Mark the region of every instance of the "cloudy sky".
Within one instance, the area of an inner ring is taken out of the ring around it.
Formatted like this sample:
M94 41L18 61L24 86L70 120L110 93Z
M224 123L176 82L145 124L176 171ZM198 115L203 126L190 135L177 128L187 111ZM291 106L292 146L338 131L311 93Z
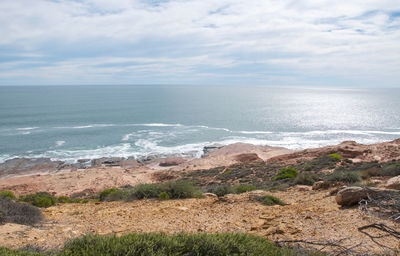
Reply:
M112 0L0 0L0 85L75 84L233 84L324 86L357 86L400 87L400 0L246 0Z

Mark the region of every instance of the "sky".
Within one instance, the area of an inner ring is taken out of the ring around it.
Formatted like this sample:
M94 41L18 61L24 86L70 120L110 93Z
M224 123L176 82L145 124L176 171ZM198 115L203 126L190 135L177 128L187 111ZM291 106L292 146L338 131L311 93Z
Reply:
M0 85L132 84L261 85L334 86L400 87L400 0L246 0L91 0L0 0Z

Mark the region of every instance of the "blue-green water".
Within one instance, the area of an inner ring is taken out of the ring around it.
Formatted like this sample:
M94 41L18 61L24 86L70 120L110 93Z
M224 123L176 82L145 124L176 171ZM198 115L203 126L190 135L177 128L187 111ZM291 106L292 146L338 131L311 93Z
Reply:
M354 140L360 143L375 143L400 138L400 89L353 89L279 88L248 86L166 86L145 85L147 86L38 86L0 87L0 162L15 157L46 157L72 161L79 158L96 158L104 156L136 156L179 154L195 156L200 156L203 146L217 144L228 144L241 141L261 145L280 146L297 149L337 144L345 140Z

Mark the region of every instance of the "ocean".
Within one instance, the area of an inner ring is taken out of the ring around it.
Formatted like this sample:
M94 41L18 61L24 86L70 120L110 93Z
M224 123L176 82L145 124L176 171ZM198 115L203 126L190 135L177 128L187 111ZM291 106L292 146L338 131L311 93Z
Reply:
M249 85L245 86L134 85L130 86L114 85L102 86L0 86L0 162L17 157L39 158L44 157L72 162L78 159L91 159L107 156L137 157L178 155L200 157L204 146L223 145L239 142L261 145L280 146L292 149L302 149L337 144L346 140L353 140L360 143L369 144L392 140L400 137L400 89L365 89L274 87Z

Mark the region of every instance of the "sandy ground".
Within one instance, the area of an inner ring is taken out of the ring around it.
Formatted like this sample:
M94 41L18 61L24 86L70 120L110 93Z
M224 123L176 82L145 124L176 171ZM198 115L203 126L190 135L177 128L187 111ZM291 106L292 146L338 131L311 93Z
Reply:
M349 247L360 244L356 249L361 252L367 252L373 255L383 253L383 249L366 236L357 231L358 227L375 222L393 224L383 220L361 214L357 208L341 209L336 203L333 197L326 197L327 191L300 191L295 188L291 188L287 191L270 193L290 204L285 206L264 206L253 200L254 196L266 194L262 191L251 192L240 195L228 195L223 201L213 196L202 199L170 200L171 201L146 200L131 202L111 202L80 204L66 204L56 206L43 210L46 220L43 224L35 227L13 224L6 224L0 227L0 246L15 248L31 245L47 248L61 247L68 239L77 237L89 233L119 235L134 232L160 232L171 234L182 232L246 232L256 234L275 241L303 239L317 241L336 241L344 239L341 243L345 246ZM395 249L400 249L400 244L398 240L387 238L382 241L385 245ZM396 224L395 228L400 228L400 224Z

